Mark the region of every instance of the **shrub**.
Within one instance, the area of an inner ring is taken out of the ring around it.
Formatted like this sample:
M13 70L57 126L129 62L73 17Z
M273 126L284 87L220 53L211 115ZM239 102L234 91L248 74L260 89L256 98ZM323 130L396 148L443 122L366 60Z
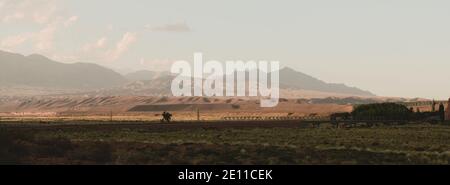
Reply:
M413 114L413 112L409 109L406 106L394 103L381 103L379 104L369 104L357 106L351 114L355 119L362 120L408 120L412 118Z
M233 109L239 109L240 107L240 105L234 104L232 106Z
M68 158L72 160L76 160L87 161L94 163L101 164L105 164L112 161L112 148L109 143L97 142L92 142L84 143L85 142L77 144L80 145L77 147L72 151L68 154Z
M73 145L71 141L69 139L61 137L57 137L59 138L47 138L39 139L35 142L37 145L37 149L36 154L40 156L49 157L61 157L65 156L67 152L73 149Z
M27 135L27 133L10 132L6 130L2 129L0 129L0 164L17 164L20 162L20 158L28 154L28 151L25 145L27 141L31 140L32 135Z

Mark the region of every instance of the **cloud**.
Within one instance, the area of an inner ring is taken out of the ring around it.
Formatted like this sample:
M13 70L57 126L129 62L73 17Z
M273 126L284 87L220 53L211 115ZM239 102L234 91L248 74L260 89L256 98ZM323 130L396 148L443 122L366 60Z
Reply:
M106 37L102 37L100 38L96 41L92 43L88 43L86 44L82 47L82 51L86 53L96 50L101 49L105 47L107 43L107 39Z
M69 27L73 25L74 23L78 21L78 16L72 16L69 18L63 23L65 27Z
M124 55L128 51L132 44L137 41L137 34L133 32L125 32L120 38L117 42L109 42L109 39L105 36L103 36L95 40L95 41L84 44L79 50L74 52L71 54L62 55L58 55L58 58L63 59L67 61L71 61L75 62L84 61L107 62L111 62L116 61Z
M121 57L129 48L137 39L137 34L135 33L130 32L126 32L123 36L121 40L118 42L114 48L106 52L107 57L105 58L109 61L114 61Z
M9 36L3 39L0 43L0 48L7 50L14 48L21 45L27 41L31 38L32 38L33 34L29 33L23 33L21 34Z
M114 26L111 24L110 23L107 27L107 31L111 31L114 30Z
M14 12L16 13L6 15L2 17L1 21L4 23L8 23L23 19L25 18L25 16L23 12Z
M70 50L66 48L56 48L55 44L58 40L60 43L62 39L66 39L66 37L59 38L58 35L76 24L79 20L79 16L70 14L65 9L63 1L53 0L0 0L0 25L3 27L10 27L14 29L16 25L27 25L32 29L13 32L13 34L3 36L0 40L0 50L16 51L24 46L31 48L31 52L43 54L53 58L71 62L80 61L105 62L115 61L121 58L137 40L137 32L126 32L119 36L119 38L116 42L111 41L105 36L99 38L90 43L79 46L75 49ZM106 33L110 33L115 28L110 24Z
M32 15L32 19L35 23L40 24L46 24L51 22L58 21L63 17L56 14L57 10L57 7L54 5L47 5L49 6L45 8L48 8L47 11L34 11Z
M20 21L24 21L31 22L39 24L46 24L52 22L56 19L62 18L56 14L61 11L58 7L58 1L52 0L4 0L0 2L0 21L4 23L12 23Z
M190 32L191 30L191 28L185 23L177 23L173 24L168 24L161 26L154 27L148 26L145 27L153 31L160 32Z
M25 43L30 43L34 51L32 51L50 55L53 50L54 43L57 32L69 27L78 21L78 16L66 16L66 12L60 6L59 1L53 0L0 0L0 23L10 24L21 23L34 24L33 27L37 27L34 31L30 31L13 35L6 36L0 40L0 48L7 50L11 50L16 48Z
M57 25L53 24L49 24L40 30L36 32L31 32L21 33L14 35L8 36L2 39L0 43L1 48L6 50L10 50L20 46L25 43L29 41L33 44L34 48L35 49L40 52L44 52L49 50L53 48L53 44L55 35L55 33L57 30Z
M55 37L55 33L57 30L57 25L53 24L49 24L41 30L35 35L35 48L39 51L43 51L52 49L53 45L54 37Z

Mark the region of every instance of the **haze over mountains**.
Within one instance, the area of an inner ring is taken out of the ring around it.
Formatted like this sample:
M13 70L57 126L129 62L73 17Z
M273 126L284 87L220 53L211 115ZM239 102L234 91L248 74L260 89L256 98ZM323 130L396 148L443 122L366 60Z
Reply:
M368 91L365 91L355 87L350 87L344 84L327 83L318 79L308 75L301 72L296 71L290 68L284 68L280 70L280 89L287 89L308 90L324 92L335 93L346 94L360 96L375 96L374 94Z
M113 71L95 64L87 63L82 63L66 64L53 61L43 56L35 54L28 56L0 51L0 86L24 86L39 87L58 88L81 89L92 89L103 88L121 85L127 82L127 79Z
M0 51L0 88L22 87L39 88L76 89L82 91L97 91L101 90L104 93L112 95L140 95L144 94L157 95L168 95L170 92L170 86L173 76L168 72L139 71L125 75L122 75L110 69L91 63L80 63L68 64L57 62L40 55L35 55L25 56L18 54ZM343 84L337 84L327 83L303 73L294 70L290 68L285 68L280 71L280 89L286 91L294 91L298 90L312 93L337 94L348 96L361 96L370 97L375 95L370 92L359 89L355 87L350 87ZM0 95L3 95L1 90Z
M168 72L158 72L145 70L141 70L139 71L138 71L126 74L125 76L128 80L137 81L156 80L154 79L160 78L166 76L170 76L170 73Z

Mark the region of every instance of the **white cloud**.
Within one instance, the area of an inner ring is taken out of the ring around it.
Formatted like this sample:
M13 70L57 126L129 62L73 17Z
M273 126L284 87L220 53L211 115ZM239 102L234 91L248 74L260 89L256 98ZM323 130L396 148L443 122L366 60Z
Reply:
M33 28L29 30L16 31L15 34L5 35L0 39L0 50L17 51L21 46L25 45L32 48L31 52L43 54L53 58L57 60L74 62L79 61L106 62L118 61L129 49L131 45L137 41L137 32L126 32L115 42L110 41L106 36L101 37L90 43L86 43L77 49L69 50L65 49L55 48L55 42L66 38L59 38L56 34L66 31L80 20L77 15L72 15L65 11L62 1L54 0L0 0L0 24L9 24L5 26L13 28L17 24L26 24ZM106 26L108 35L114 28L112 24Z
M114 26L111 24L110 23L107 27L107 31L113 31L114 30Z
M47 11L35 11L32 16L34 22L38 24L46 24L50 22L57 21L55 20L61 19L61 17L56 15L56 7L54 6L49 6Z
M23 12L14 12L16 13L6 15L1 19L3 23L8 23L23 19L24 17L25 19L25 16Z
M102 48L106 45L107 39L106 37L103 37L96 42L96 46L99 48Z
M27 42L29 42L33 44L35 50L38 52L45 52L50 50L53 48L53 44L55 35L55 33L57 30L57 25L53 24L49 24L40 30L36 32L29 32L8 36L2 39L0 43L0 47L3 49L7 50L11 50L16 48Z
M3 39L0 43L0 48L4 49L5 50L9 50L13 48L17 47L21 45L27 41L31 38L32 38L33 34L29 33L23 33L21 34L9 36Z
M105 62L111 62L116 61L126 53L129 49L131 45L137 41L137 34L132 32L125 32L121 37L121 39L116 42L109 42L109 39L105 36L99 38L92 42L87 43L82 46L78 51L72 52L72 54L58 55L58 59L74 62L84 61Z
M107 42L107 38L106 37L103 37L99 38L96 42L92 43L88 43L83 46L82 49L83 52L87 53L91 52L95 50L102 49L106 46Z
M57 13L61 11L58 6L59 1L53 0L3 0L0 5L0 20L4 23L13 23L19 21L26 21L41 24L46 24L60 18Z
M43 51L52 49L56 30L57 30L57 25L53 24L49 24L41 30L35 35L35 48L39 51Z
M6 36L0 40L0 46L4 49L11 50L25 43L30 43L35 52L50 54L53 49L56 33L63 29L71 26L78 21L78 16L66 16L66 12L62 8L59 3L61 1L51 0L0 0L0 23L11 24L12 28L15 23L27 22L33 25L39 27L33 31Z
M122 39L118 42L114 48L106 52L106 59L109 61L114 61L121 57L137 39L136 33L128 32L123 35Z
M73 25L74 23L78 21L78 16L73 16L69 18L64 22L64 26L66 27L69 27Z

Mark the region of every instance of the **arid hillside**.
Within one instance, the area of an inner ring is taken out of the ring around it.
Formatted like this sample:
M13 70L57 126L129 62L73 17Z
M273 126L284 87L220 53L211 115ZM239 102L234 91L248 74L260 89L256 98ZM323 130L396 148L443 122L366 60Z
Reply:
M328 114L334 112L351 111L352 105L339 105L335 103L326 103L314 104L313 100L299 99L280 99L279 106L272 108L261 108L259 104L259 99L241 98L224 98L188 97L163 97L131 96L86 97L72 96L55 96L51 97L45 96L39 97L5 97L0 99L0 112L6 113L11 112L44 113L53 112L57 113L66 112L83 112L90 114L113 111L117 113L134 112L157 112L165 110L170 111L195 111L198 107L203 112L257 112L262 113L279 112L305 114ZM144 106L144 108L136 109L137 106ZM145 106L150 106L150 108L145 108ZM156 107L152 109L151 106Z

